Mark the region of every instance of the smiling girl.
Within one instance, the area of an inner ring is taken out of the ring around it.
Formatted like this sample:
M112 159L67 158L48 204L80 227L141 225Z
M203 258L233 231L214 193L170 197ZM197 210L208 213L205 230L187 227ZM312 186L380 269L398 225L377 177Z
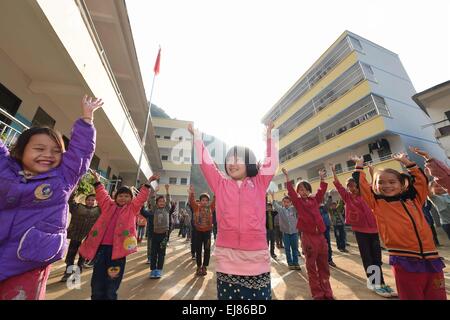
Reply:
M87 171L95 149L95 129L93 125L93 113L104 104L100 99L89 98L85 96L82 101L82 117L74 123L69 149L65 151L61 134L49 128L32 128L23 132L9 153L5 145L0 141L0 223L0 300L19 299L44 299L50 264L62 258L66 250L66 229L69 197L81 178Z

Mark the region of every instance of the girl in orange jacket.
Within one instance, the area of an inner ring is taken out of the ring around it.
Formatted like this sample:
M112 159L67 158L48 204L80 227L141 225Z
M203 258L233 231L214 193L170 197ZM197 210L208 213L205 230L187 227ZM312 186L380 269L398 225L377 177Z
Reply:
M375 170L371 187L367 181L363 168L363 158L355 156L351 159L356 162L356 168L353 177L358 184L362 196L374 213L381 238L388 250L390 257L389 262L393 270L400 299L405 300L421 300L425 299L440 300L446 300L446 295L443 270L445 266L439 256L434 243L432 233L423 213L422 208L427 198L428 190L426 177L422 170L418 168L416 164L408 159L406 153L394 154L392 158L403 164L411 176L411 183L407 184L405 175L392 169ZM374 277L378 274L375 269Z

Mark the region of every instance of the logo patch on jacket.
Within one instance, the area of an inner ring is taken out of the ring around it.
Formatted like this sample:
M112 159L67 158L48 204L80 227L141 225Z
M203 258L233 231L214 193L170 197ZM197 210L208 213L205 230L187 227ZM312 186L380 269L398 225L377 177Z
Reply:
M35 189L34 194L37 200L46 200L50 198L52 196L53 192L50 185L48 184L41 184Z
M134 237L129 237L124 240L123 245L126 251L127 250L134 250L137 246L137 239Z

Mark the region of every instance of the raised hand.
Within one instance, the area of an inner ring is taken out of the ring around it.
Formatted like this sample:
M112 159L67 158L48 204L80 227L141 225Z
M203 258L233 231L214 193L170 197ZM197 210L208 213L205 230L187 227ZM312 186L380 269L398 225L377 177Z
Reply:
M369 163L368 166L370 176L373 178L375 169L374 168L373 164Z
M149 179L149 183L150 183L154 181L156 181L160 179L160 173L154 173Z
M100 175L95 171L91 169L89 169L89 173L94 177L95 182L100 182Z
M165 190L168 191L169 191L170 185L169 184L165 184Z
M408 165L415 164L413 162L409 160L407 154L403 152L399 153L397 153L392 155L392 159L393 159L400 162L406 166L410 166Z
M288 172L285 168L282 168L282 173L285 175L286 181L289 181Z
M429 154L425 151L422 150L417 147L414 147L410 146L409 149L413 152L420 156L421 156L427 161L429 161L431 158Z
M363 157L355 155L354 155L350 157L350 160L354 161L356 165L357 166L362 167L364 165L364 161Z
M155 193L159 192L160 189L159 184L155 189Z
M193 185L190 185L190 186L188 190L189 194L191 194L195 193L195 190Z
M326 171L325 169L321 169L320 171L319 169L319 175L321 180L324 180L327 174L326 175Z
M85 95L82 100L82 104L81 102L83 114L83 119L87 122L93 121L93 115L96 110L102 107L104 103L103 103L102 99L90 97L87 95Z
M274 128L275 127L273 122L271 121L270 120L266 126L267 133L267 137L270 137L271 135L271 133Z

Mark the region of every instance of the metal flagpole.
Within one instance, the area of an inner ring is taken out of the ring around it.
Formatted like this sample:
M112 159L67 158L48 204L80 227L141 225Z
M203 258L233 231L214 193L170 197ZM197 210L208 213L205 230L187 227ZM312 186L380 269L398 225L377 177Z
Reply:
M137 172L135 186L138 187L139 176L141 167L141 165L143 154L145 150L146 138L147 138L148 126L150 118L151 110L151 103L154 86L156 75L156 73L154 73L149 101L148 105L148 109L146 122L145 126L144 135L142 139L142 147L139 159Z

